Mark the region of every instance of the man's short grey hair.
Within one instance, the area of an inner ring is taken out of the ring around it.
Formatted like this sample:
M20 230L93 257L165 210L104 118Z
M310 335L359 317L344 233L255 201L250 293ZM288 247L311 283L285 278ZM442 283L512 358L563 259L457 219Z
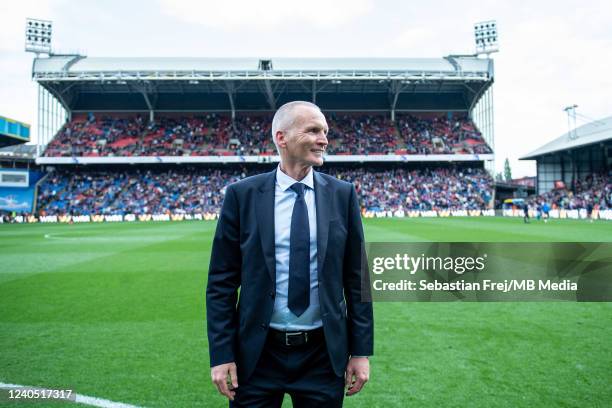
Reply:
M273 118L271 129L273 140L278 152L278 147L276 139L276 133L279 131L285 131L293 126L295 119L295 115L292 114L296 107L303 106L310 107L321 111L319 107L315 104L307 101L293 101L284 104L277 110Z

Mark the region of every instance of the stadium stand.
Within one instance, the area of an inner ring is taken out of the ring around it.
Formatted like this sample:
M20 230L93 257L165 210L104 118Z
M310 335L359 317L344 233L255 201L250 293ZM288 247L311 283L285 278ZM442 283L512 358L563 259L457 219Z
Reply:
M491 149L486 143L474 123L466 118L450 118L442 116L431 118L422 118L412 115L400 116L399 131L406 145L406 154L487 154L492 153Z
M565 188L558 189L547 192L531 198L528 202L532 208L536 208L538 204L547 203L554 209L563 209L567 210L582 209L590 207L602 210L607 209L612 209L612 173L598 173L589 175L575 183L575 191Z
M173 170L97 171L58 171L49 176L41 186L39 194L39 215L108 215L145 214L218 213L223 199L224 186L232 182L261 171L241 169L182 168ZM363 211L416 210L487 209L492 195L492 178L482 169L469 168L458 169L453 167L413 169L399 168L376 169L330 167L322 170L341 179L353 182L360 197Z
M272 155L276 152L270 136L271 115L238 115L233 122L228 116L211 113L203 116L174 118L162 117L147 124L141 115L127 118L104 116L98 119L94 114L85 119L75 119L64 126L46 148L44 155L48 157L60 157L81 156L87 157L114 156L195 156ZM395 154L486 154L493 153L473 123L468 118L437 116L430 118L402 114L397 122L391 122L388 116L357 113L340 115L331 113L329 117L330 135L328 154L346 155Z
M536 195L528 198L527 202L532 211L541 208L545 203L552 210L551 214L565 212L579 213L583 209L582 215L588 214L588 210L595 210L599 212L612 209L612 174L610 157L612 152L612 116L584 124L561 135L521 158L523 160L535 160L537 168L537 177L535 181Z
M367 115L363 114L351 115L341 115L331 114L329 118L329 123L330 131L329 136L330 144L328 148L328 154L354 155L357 154L388 154L393 153L403 145L397 128L388 118L382 115Z
M492 197L492 189L493 181L486 171L482 169L472 168L459 169L453 168L429 168L410 170L402 167L385 170L368 170L363 168L352 170L338 170L329 172L338 178L353 182L361 200L363 211L428 210L456 210L460 209L475 210L483 210L487 208Z
M68 215L119 214L157 214L174 213L219 212L222 197L219 193L228 182L239 179L241 174L209 169L198 170L173 170L169 171L137 170L133 172L109 171L87 172L58 172L49 177L39 190L39 215Z
M203 156L212 155L265 154L268 149L273 149L269 139L269 120L257 117L240 117L232 123L228 116L213 114L195 117L167 118L163 117L147 124L141 115L125 119L105 115L98 120L95 115L90 115L88 119L76 119L66 124L49 144L45 152L46 157L84 156L88 157L103 156L183 156L196 155Z
M226 184L271 169L278 160L270 129L272 114L281 104L293 100L313 100L324 110L330 129L326 161L322 171L354 183L359 194L364 216L392 216L405 210L418 217L421 212L458 211L457 215L493 215L494 182L484 169L493 159L493 123L485 113L492 109L493 66L491 61L470 57L374 59L275 59L266 64L256 59L192 58L112 59L75 56L36 58L32 76L66 114L53 129L44 128L40 140L46 149L35 161L50 174L39 186L37 217L43 222L71 222L71 216L80 218L75 222L103 221L144 220L150 215L161 214L173 220L173 215L194 215L193 219L214 219L220 210ZM39 104L42 117L51 115Z

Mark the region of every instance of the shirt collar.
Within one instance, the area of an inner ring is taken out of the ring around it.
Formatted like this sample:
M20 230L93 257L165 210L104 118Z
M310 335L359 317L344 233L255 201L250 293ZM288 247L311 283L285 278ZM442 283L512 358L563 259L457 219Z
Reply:
M281 170L280 165L279 165L276 172L276 182L280 187L282 191L285 191L298 181L292 178ZM313 168L311 167L308 173L303 179L298 182L305 184L309 188L314 190L313 173Z

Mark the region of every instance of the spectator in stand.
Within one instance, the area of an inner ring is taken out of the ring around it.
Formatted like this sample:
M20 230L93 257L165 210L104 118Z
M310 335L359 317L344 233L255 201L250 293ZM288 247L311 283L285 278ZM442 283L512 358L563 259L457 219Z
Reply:
M267 115L239 115L232 121L230 117L212 113L204 116L180 117L161 117L148 124L141 115L128 118L96 117L91 114L87 120L76 119L65 125L48 145L44 154L49 157L84 156L193 156L220 155L274 155L276 150L268 138L270 119ZM476 154L491 153L491 150L470 120L465 118L449 118L445 116L426 118L400 114L398 121L394 123L387 116L366 114L330 114L330 131L333 135L332 142L327 150L328 154L368 155L373 154Z
M472 168L462 169L447 168L412 170L400 168L391 170L368 171L363 169L353 170L340 170L335 176L354 183L362 201L362 206L368 211L430 210L487 209L492 196L492 180L485 170Z
M430 118L417 117L412 115L400 115L398 121L399 130L408 154L485 154L492 153L492 151L476 128L472 121L466 118L457 118L445 116L441 116Z
M249 175L245 169L225 171L207 168L188 168L159 171L149 170L126 172L53 172L39 188L38 215L87 215L98 214L107 215L144 214L219 213L224 186ZM331 167L323 171L355 184L364 211L428 210L480 210L488 208L492 195L492 180L484 170L469 168L462 169L444 168L409 170L404 168L388 169L351 169Z
M552 190L539 196L533 197L530 201L531 205L538 205L540 209L540 202L548 202L554 208L567 210L588 209L590 205L593 209L603 210L608 209L612 209L612 181L611 172L606 173L595 173L576 181L574 191L563 189Z

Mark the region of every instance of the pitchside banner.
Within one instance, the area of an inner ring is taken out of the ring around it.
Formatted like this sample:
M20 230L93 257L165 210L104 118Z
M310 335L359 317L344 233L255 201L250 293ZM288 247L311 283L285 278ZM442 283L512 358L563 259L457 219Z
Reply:
M366 244L369 274L369 280L363 279L363 288L370 288L372 301L408 301L431 302L463 301L478 302L501 301L612 301L612 243L407 243L390 243L375 242ZM364 291L364 300L369 300L368 291Z

